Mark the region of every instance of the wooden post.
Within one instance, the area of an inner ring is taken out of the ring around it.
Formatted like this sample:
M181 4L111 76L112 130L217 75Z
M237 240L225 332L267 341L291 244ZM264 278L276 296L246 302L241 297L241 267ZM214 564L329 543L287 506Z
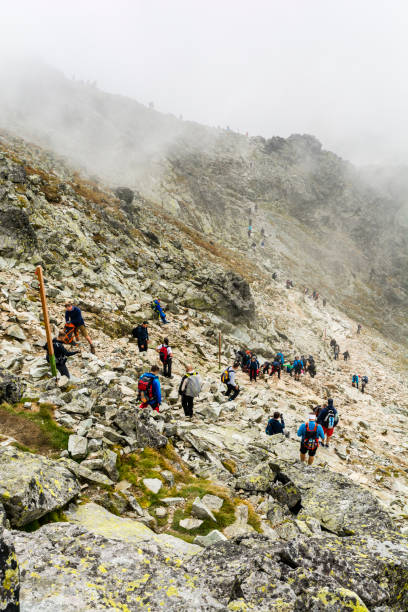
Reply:
M43 271L41 266L37 266L35 273L38 277L40 294L46 334L50 366L52 374L56 379L57 373L55 357L54 353L49 320L48 310L45 291L43 275Z
M221 333L219 330L219 352L218 350L219 354L219 369L221 369Z

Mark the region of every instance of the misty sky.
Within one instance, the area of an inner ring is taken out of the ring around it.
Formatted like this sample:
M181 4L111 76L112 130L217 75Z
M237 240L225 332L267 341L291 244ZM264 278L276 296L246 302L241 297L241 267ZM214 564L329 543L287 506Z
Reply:
M26 54L40 58L62 70L68 76L96 81L101 89L130 96L145 104L153 100L157 109L210 125L227 127L252 134L287 136L292 133L312 133L322 141L324 146L357 163L408 163L408 83L407 79L408 39L408 0L68 0L0 0L1 29L0 52L9 56Z

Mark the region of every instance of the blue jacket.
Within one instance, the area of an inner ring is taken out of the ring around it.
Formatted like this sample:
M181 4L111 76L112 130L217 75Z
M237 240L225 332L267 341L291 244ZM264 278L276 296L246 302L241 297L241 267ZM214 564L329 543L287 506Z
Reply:
M303 442L307 432L305 423L303 423L299 428L297 432L297 436L302 438L302 442ZM317 428L317 436L321 438L324 442L325 435L322 427L320 424L316 424ZM309 421L309 424L314 423L313 421ZM312 429L311 425L310 424L310 429Z
M85 325L80 308L76 306L74 306L72 310L66 310L65 313L65 320L67 323L69 322L73 323L76 327L78 327L82 325Z
M353 375L352 380L352 382L357 382L357 383L359 382L359 378L358 375Z
M293 363L293 368L296 368L297 365L300 364L302 369L304 368L303 362L300 358L299 360L295 360Z
M249 364L249 369L254 370L258 370L259 368L259 361L257 360L253 361L250 361Z
M149 401L150 405L154 406L157 404L161 404L161 387L160 382L157 376L152 373L148 372L149 373L144 373L143 376L153 379L152 388L153 395L153 399Z
M154 304L161 318L164 320L166 316L161 306L160 302L156 299L155 301L154 299Z
M322 425L323 425L325 421L329 411L329 407L327 406L325 406L320 412L318 418L318 423ZM331 406L332 409L334 413L335 420L336 420L337 412L337 410L333 407L335 406Z
M279 358L280 361L283 366L284 362L284 357L282 353L280 352L278 353L277 353L276 357Z
M285 427L285 423L282 417L281 420L276 420L278 419L271 418L268 422L265 432L269 435L275 435L273 434L283 433Z

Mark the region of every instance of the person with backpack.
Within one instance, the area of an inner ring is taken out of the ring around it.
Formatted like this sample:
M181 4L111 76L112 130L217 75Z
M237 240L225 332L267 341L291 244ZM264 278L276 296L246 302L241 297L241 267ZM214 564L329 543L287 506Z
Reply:
M157 365L153 365L150 372L144 373L140 378L138 382L138 395L140 402L141 400L140 408L144 408L150 405L152 409L158 412L161 404L161 385L158 376L159 368Z
M361 379L361 392L364 393L365 393L365 388L368 383L368 378L367 376L363 376Z
M227 388L224 394L229 398L229 402L235 400L238 395L240 391L239 385L236 381L236 372L239 368L239 364L235 362L232 367L228 367L221 375L221 382L225 384Z
M169 342L168 338L164 338L162 344L157 347L157 352L158 350L160 360L163 364L163 376L165 377L172 378L172 357L173 355L171 347L169 346Z
M75 327L75 335L78 339L79 333L86 339L90 346L91 353L95 355L95 349L91 339L86 329L85 323L82 314L81 310L78 306L74 306L72 302L65 302L65 319L66 323L72 323Z
M273 413L273 418L269 419L265 432L268 435L273 435L281 433L285 435L287 434L284 431L285 425L283 415L277 411Z
M64 344L65 331L60 331L57 338L55 338L52 340L55 359L56 363L56 367L59 372L62 376L66 376L69 380L70 376L66 363L68 357L78 354L81 351L67 351ZM49 358L48 345L46 342L43 347L46 351L46 359L49 364Z
M278 376L279 381L281 377L281 371L282 367L281 365L281 361L276 358L275 359L272 364L270 375L270 377L273 377L276 372Z
M347 349L344 353L343 351L343 355L344 361L347 361L350 357L350 355Z
M163 324L167 324L168 322L166 319L166 315L162 308L160 301L161 300L157 298L153 301L152 305L152 309L154 313L156 313L161 320Z
M282 368L284 364L284 356L282 352L283 351L279 351L276 355L276 360L280 361Z
M269 373L269 369L271 365L272 364L268 361L267 361L265 362L264 362L261 369L262 373L264 376L268 374Z
M319 439L324 440L324 432L320 424L317 423L315 414L310 414L307 422L302 424L297 431L297 436L301 437L300 456L301 462L306 462L306 455L309 454L308 465L312 465L319 445Z
M333 350L333 352L337 344L336 340L333 337L330 341L330 346Z
M362 329L362 326L359 322L357 329L357 335L359 335L360 334Z
M336 344L336 346L334 348L334 360L338 360L340 351L340 348L338 344Z
M179 395L181 395L182 406L186 417L193 418L193 410L194 398L198 396L201 390L202 383L199 374L195 372L191 365L186 366L186 374L182 377L179 388Z
M142 322L144 323L138 325L137 327L132 330L132 336L137 339L138 347L140 352L146 352L148 348L149 333L148 332L148 325L147 321Z
M352 386L358 389L359 387L359 376L356 374L354 374L352 378Z
M306 367L305 371L309 373L309 374L313 379L316 375L317 371L316 372L316 367L314 359L312 356L309 356L309 357L306 363Z
M298 357L296 357L293 363L293 368L294 378L297 382L298 381L300 380L300 376L302 372L304 366L302 360Z
M332 435L333 435L334 429L337 424L339 419L337 411L333 404L333 399L328 399L327 405L320 411L317 422L322 426L325 435L326 445L324 440L321 446L329 448L329 441Z
M250 382L252 382L252 381L256 382L259 369L259 363L255 355L252 355L251 360L249 364L249 368Z

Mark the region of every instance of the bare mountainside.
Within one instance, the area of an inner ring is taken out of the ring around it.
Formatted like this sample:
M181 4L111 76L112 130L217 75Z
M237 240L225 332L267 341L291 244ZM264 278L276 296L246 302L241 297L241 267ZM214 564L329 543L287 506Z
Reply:
M113 184L127 184L153 203L205 234L211 234L224 245L239 251L249 260L261 259L273 269L278 268L299 283L314 289L358 319L399 340L407 341L406 309L408 286L407 206L404 189L384 189L380 172L361 172L332 153L324 150L314 136L294 135L289 138L250 138L222 129L209 128L162 114L124 97L107 94L90 85L68 79L50 68L34 66L29 70L9 69L7 77L8 87L2 88L0 95L0 122L4 127L45 145ZM250 215L254 226L253 236L248 240L247 229ZM264 250L259 250L262 227L266 236ZM254 241L259 251L252 252L251 246Z

